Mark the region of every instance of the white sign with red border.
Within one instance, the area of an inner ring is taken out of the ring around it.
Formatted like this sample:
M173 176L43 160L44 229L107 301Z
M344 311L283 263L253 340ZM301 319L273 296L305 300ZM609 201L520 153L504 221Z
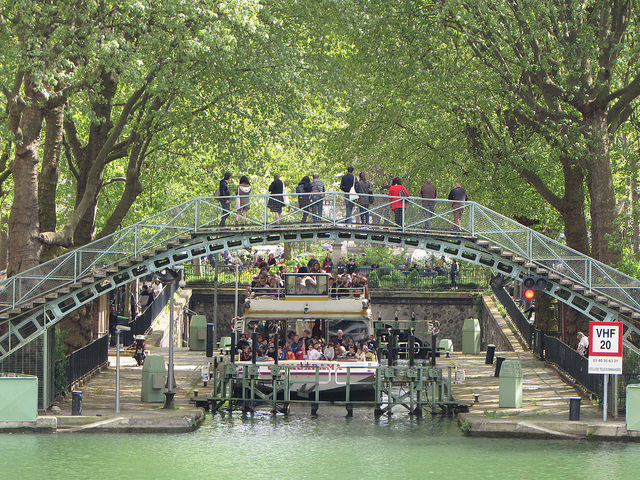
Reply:
M623 340L623 326L622 322L609 322L591 321L589 324L589 347L588 370L588 374L622 374Z

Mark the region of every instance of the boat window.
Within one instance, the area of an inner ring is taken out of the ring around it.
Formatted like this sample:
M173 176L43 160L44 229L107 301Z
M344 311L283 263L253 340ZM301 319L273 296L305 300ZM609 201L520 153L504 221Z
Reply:
M285 275L285 287L286 295L328 295L328 275L324 274L305 273L303 274L289 274Z

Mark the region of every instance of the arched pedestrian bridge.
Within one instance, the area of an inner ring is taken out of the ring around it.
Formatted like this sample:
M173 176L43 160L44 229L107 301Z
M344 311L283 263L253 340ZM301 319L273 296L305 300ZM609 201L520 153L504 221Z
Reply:
M399 218L390 210L388 196L373 195L374 202L362 208L362 213L369 213L370 224L348 223L362 220L357 205L351 218L345 218L345 197L343 193L327 192L323 199L313 199L310 194L289 196L291 203L282 204L282 218L278 222L269 207L274 205L265 194L248 196L246 220L241 208L225 207L214 197L198 197L6 280L0 283L0 362L43 333L72 311L128 282L209 254L259 245L292 242L336 242L349 241L398 247L415 247L487 268L498 274L518 281L530 274L543 275L549 280L546 290L548 294L595 320L621 320L625 324L624 341L627 346L640 354L640 331L636 326L640 320L640 281L618 271L474 202L467 202L462 205L444 200L436 201L434 205L424 205L421 198L405 198L406 206ZM454 224L454 212L462 213L460 228ZM297 206L301 198L305 207Z

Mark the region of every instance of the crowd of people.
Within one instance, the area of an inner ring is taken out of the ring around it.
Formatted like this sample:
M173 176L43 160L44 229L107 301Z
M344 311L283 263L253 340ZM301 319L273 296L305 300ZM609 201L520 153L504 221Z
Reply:
M322 262L313 255L305 266L299 263L290 270L287 266L281 265L275 270L276 264L271 264L264 260L258 264L259 272L253 278L247 289L247 296L263 295L276 296L281 296L285 285L285 275L289 273L298 274L296 279L297 285L295 294L328 294L331 298L349 297L353 296L358 297L362 295L369 299L368 283L366 275L356 273L357 266L353 257L345 264L342 257L334 273L333 263L330 257L326 257ZM318 290L316 274L329 274L326 290Z
M286 339L277 338L275 334L266 335L258 334L255 346L250 335L246 333L240 334L236 347L236 353L240 361L251 361L255 348L256 361L260 362L279 360L323 360L356 361L371 362L376 360L376 344L373 334L357 343L351 336L345 336L342 330L338 330L336 335L326 342L319 326L319 321L316 321L313 331L305 330L302 336L293 331L289 331Z
M372 185L364 171L355 176L353 167L348 167L340 182L340 191L344 194L345 218L341 221L348 224L357 223L368 225L373 221L371 210L380 197L373 194ZM321 222L323 217L323 201L326 191L325 185L317 174L303 176L296 186L295 191L299 208L302 212L302 223L310 222L317 223ZM394 223L398 226L405 225L405 213L410 195L400 177L394 177L387 191L388 205L392 213ZM275 224L281 224L283 208L289 203L284 184L279 175L275 174L268 188L269 197L266 208L275 215ZM242 176L235 191L235 207L236 223L246 224L251 201L250 197L252 187L248 176ZM453 213L453 223L450 230L462 231L461 221L468 198L466 190L456 181L447 198L451 203L450 208ZM419 195L422 199L424 219L422 225L425 230L431 230L431 221L434 216L437 196L437 188L429 177L419 191ZM232 177L231 172L226 172L221 180L215 195L221 205L223 213L219 224L224 227L230 214L232 194L229 183ZM381 215L381 209L376 209L374 214Z

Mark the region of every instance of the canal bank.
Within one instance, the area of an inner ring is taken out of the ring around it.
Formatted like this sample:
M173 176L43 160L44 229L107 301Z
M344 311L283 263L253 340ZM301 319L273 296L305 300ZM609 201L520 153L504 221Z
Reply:
M586 398L582 398L581 421L569 421L570 400L580 395L578 390L559 375L553 367L537 359L519 344L509 325L496 309L490 298L485 297L486 309L491 312L492 329L510 346L497 353L508 360L518 360L522 366L523 378L522 406L518 408L501 408L499 399L500 389L499 378L494 375L495 365L485 365L485 354L469 355L457 351L438 359L438 365L454 367L465 374L452 385L452 396L456 401L470 405L469 412L458 414L457 422L461 430L469 436L615 440L620 441L638 441L638 432L626 430L624 418L603 422L600 406ZM127 433L183 433L198 429L205 421L204 412L190 401L197 391L199 396L206 397L211 391L210 383L205 387L201 372L202 366L208 364L203 352L193 352L181 347L175 347L176 405L174 409L162 409L162 403L141 402L142 368L135 365L130 351L123 351L121 359L121 383L120 412L115 414L115 350L110 352L110 365L77 389L82 392L82 415L72 415L72 399L70 395L58 403L55 408L41 415L35 424L23 425L4 424L0 429L4 432L26 431L84 433L94 432ZM149 354L168 358L168 347L148 345ZM164 319L154 331L160 345L168 323ZM410 417L405 409L394 410L391 421ZM294 410L292 416L309 415L309 407ZM373 411L358 408L358 415L374 418ZM320 407L319 414L321 419L326 408ZM341 415L334 407L332 416ZM260 413L260 418L271 417Z

